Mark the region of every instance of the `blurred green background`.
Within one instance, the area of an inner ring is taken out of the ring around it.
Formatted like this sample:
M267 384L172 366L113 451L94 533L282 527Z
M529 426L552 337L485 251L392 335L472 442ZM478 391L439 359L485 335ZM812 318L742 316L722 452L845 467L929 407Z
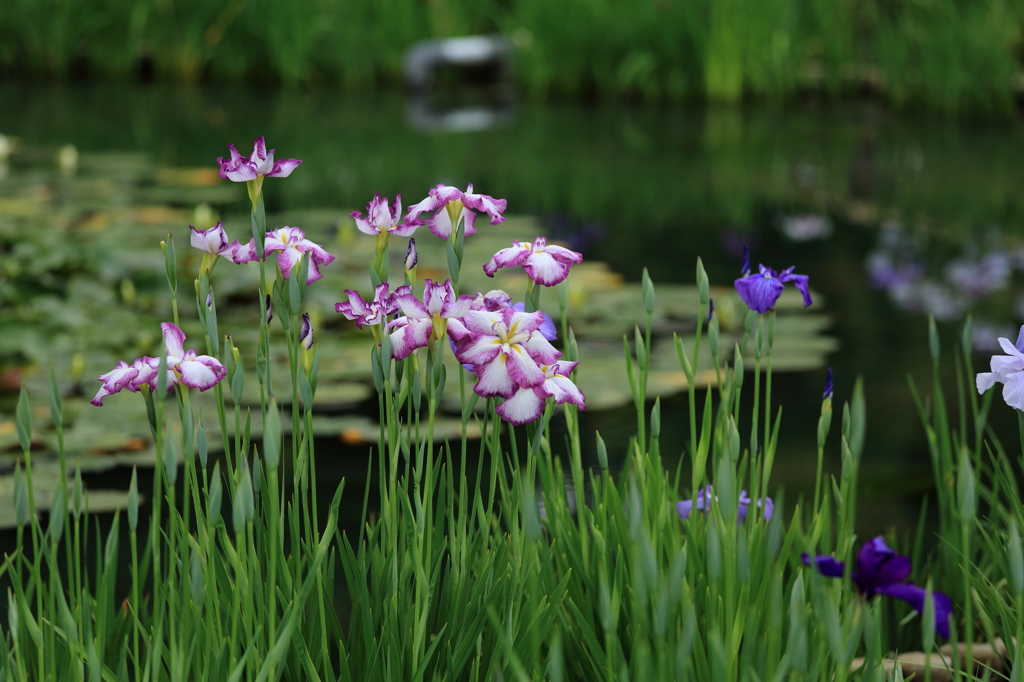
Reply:
M1024 0L560 0L220 0L6 0L0 4L0 74L59 79L97 78L333 85L364 90L400 83L404 50L421 39L499 32L509 37L517 50L518 77L525 92L537 97L556 96L674 101L693 100L781 102L809 94L832 99L871 95L898 107L922 107L946 113L1009 116L1020 88L1020 42Z

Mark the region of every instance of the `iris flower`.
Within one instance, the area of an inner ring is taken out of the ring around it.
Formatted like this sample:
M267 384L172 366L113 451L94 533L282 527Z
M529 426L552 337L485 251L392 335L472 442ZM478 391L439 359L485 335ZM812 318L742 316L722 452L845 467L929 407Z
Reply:
M557 362L539 367L544 376L544 380L539 386L520 388L509 398L496 407L496 411L502 419L516 426L536 420L543 412L547 398L554 398L557 404L570 403L578 405L582 409L586 409L585 396L569 377L579 362Z
M404 315L389 324L393 330L390 334L393 358L397 360L405 358L418 348L427 346L432 338L441 339L446 334L448 320L462 317L468 313L473 299L468 296L456 296L450 279L442 283L435 283L429 278L425 280L423 303L410 292L399 295L396 290L395 300Z
M405 221L415 221L421 213L435 212L426 222L427 227L436 236L442 239L448 239L460 219L464 220L464 235L470 235L476 232L474 225L477 211L486 213L490 219L491 224L499 224L506 219L501 215L508 203L503 199L495 199L491 196L473 193L473 185L469 184L465 192L451 186L440 184L429 191L428 197L411 207Z
M191 237L191 246L213 256L223 257L235 263L244 264L256 259L257 252L254 239L251 238L249 244L243 244L236 240L230 244L221 222L219 221L212 227L201 231L190 225Z
M541 312L525 313L506 308L498 312L468 311L462 321L469 333L457 341L456 358L461 362L473 365L478 377L474 390L480 397L496 397L511 398L519 388L534 388L544 384L546 377L540 366L553 364L562 355L538 331L545 317Z
M389 282L384 282L375 288L374 298L366 302L356 290L345 290L349 301L336 303L336 312L343 314L347 319L356 321L357 326L361 329L363 325L378 325L386 322L387 316L398 311L399 307L396 297L411 294L411 287L405 286L399 287L393 294L389 294Z
M855 570L850 576L863 598L870 599L880 593L908 602L917 612L923 612L926 589L904 581L910 576L912 567L909 557L899 555L886 545L882 537L877 537L864 544L857 556ZM952 612L952 604L948 596L939 592L933 592L936 633L945 638L950 637L949 618ZM801 557L806 565L814 564L822 575L830 577L843 577L845 565L831 556L817 556L812 559L805 552Z
M808 276L793 273L795 266L790 267L780 273L761 264L758 273L745 276L735 280L735 287L743 301L752 309L760 314L764 314L774 307L784 288L785 283L792 282L803 296L804 307L811 305L812 301L808 288Z
M565 280L572 264L579 264L582 260L581 254L562 247L547 244L545 237L538 237L532 242L513 241L513 246L498 251L482 269L489 277L493 277L499 268L523 265L527 275L536 283L546 286L553 286Z
M303 161L294 159L274 160L275 150L267 151L264 138L261 136L255 140L253 154L249 157L243 157L237 150L233 144L228 145L230 158L226 160L222 157L217 159L220 169L220 177L236 182L244 182L255 180L259 177L287 177Z
M274 251L278 251L277 261L285 278L289 278L293 267L301 260L303 254L309 253L311 258L307 278L307 286L323 277L318 268L334 261L335 257L324 250L322 246L305 239L305 233L299 227L284 227L266 233L264 258L269 258Z
M216 358L204 355L197 355L194 350L186 350L182 347L186 337L180 328L171 323L161 323L166 359L168 388L180 383L204 392L215 385L226 375L226 370ZM136 392L146 385L155 389L160 362L158 358L143 357L136 359L131 365L121 360L113 370L97 378L103 384L92 400L92 405L101 406L104 398L125 389Z
M696 508L703 511L707 514L711 509L711 502L713 491L711 484L697 492L696 501ZM746 490L741 490L738 502L738 522L744 522L750 505L753 501L749 496ZM686 520L690 517L695 500L684 500L677 503L677 512L682 520ZM772 498L765 497L757 501L756 507L764 507L764 517L767 522L773 517L774 508ZM716 501L719 497L713 496Z
M354 211L350 214L355 221L357 227L361 232L372 235L387 233L400 236L411 236L423 222L415 219L408 219L403 223L401 219L402 208L400 195L397 195L392 208L389 210L387 197L382 198L378 192L367 206L367 217L363 219L361 211Z
M991 372L977 374L976 384L979 394L985 392L996 383L1003 383L1003 398L1007 405L1020 410L1024 410L1024 325L1020 330L1016 344L1011 344L1008 338L1000 337L998 341L1006 356L992 356L990 363Z

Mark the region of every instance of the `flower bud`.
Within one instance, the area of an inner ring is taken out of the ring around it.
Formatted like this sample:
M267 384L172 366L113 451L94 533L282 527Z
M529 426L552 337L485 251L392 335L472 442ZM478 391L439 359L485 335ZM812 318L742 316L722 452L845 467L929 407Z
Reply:
M705 305L710 301L709 286L709 279L702 262L702 259L698 256L696 269L697 283L701 305Z
M305 350L310 350L313 344L313 330L310 321L309 313L303 313L303 322L299 341Z
M415 238L410 238L405 259L405 268L407 272L412 270L418 264L418 255L415 244Z
M646 311L648 315L652 314L655 306L655 292L653 283L649 275L647 268L644 268L642 278L642 290Z

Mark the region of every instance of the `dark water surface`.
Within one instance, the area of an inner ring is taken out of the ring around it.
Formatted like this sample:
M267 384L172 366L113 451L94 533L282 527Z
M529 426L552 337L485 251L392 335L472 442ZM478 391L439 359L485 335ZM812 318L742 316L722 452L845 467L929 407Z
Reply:
M268 187L268 211L362 208L375 192L417 202L433 184L475 185L477 190L507 199L510 213L538 216L549 232L633 282L647 266L656 283L694 283L694 259L701 255L714 285L729 286L739 272L741 244L750 243L755 261L809 275L818 311L828 315L839 348L826 359L835 370L837 409L826 469L837 473L840 404L850 396L856 376L863 376L869 421L862 470L859 528L865 534L915 526L922 496L933 487L926 442L906 383L909 374L925 385L930 377L926 312L939 318L949 390L955 387L951 356L961 320L969 311L974 317L975 368L985 364L998 335L1012 335L1024 319L1024 194L1024 128L1017 124L983 127L926 118L899 118L871 104L790 109L683 109L526 103L498 110L437 111L395 96L353 98L337 93L109 86L35 86L0 83L0 133L15 137L34 158L12 156L10 176L70 143L83 155L112 151L147 152L160 167L210 167L232 141L247 154L249 141L261 134L284 155L306 162L291 178ZM825 367L775 374L773 400L785 410L773 485L786 487L789 505L813 488L816 425ZM331 487L344 474L356 520L367 447L319 447L320 484ZM582 423L588 456L594 458L591 432L599 427L612 453L623 453L636 424L631 408L586 412ZM689 442L685 394L662 400L662 451L671 462ZM991 419L1002 438L1016 438L1011 411L996 400ZM244 217L248 205L242 194L216 208L225 215Z

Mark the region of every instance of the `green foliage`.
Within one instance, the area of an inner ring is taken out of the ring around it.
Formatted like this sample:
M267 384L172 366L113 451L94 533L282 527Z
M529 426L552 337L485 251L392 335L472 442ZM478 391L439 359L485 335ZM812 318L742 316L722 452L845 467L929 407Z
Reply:
M420 39L504 32L518 48L519 75L528 93L576 96L595 92L607 97L636 96L648 100L677 100L696 97L735 103L746 96L778 101L812 88L836 96L881 89L895 105L925 106L951 112L1006 113L1011 107L1021 24L1020 3L1003 0L928 0L898 4L884 0L575 0L553 3L542 0L445 0L440 2L344 0L231 0L227 2L136 0L46 2L11 0L0 7L0 70L65 77L89 74L125 78L147 65L158 77L183 81L245 79L293 84L339 83L353 89L400 81L404 49Z

